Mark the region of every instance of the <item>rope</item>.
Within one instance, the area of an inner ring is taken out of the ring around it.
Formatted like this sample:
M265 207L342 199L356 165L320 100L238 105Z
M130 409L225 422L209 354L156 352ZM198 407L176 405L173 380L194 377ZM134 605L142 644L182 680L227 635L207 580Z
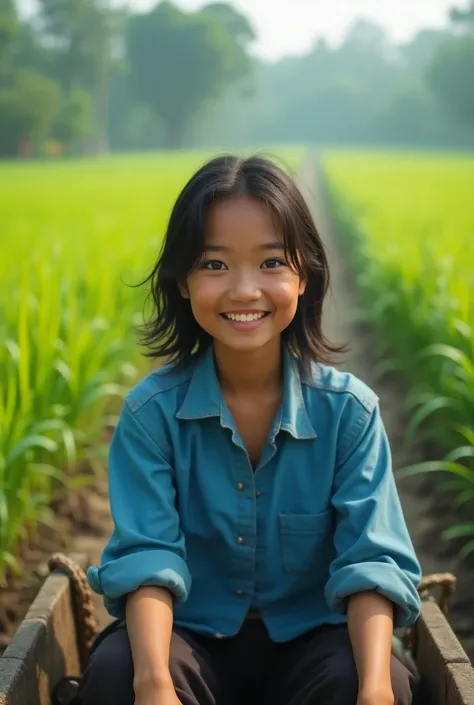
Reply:
M430 598L430 589L441 587L441 596L437 603L443 615L447 615L450 603L456 588L456 577L450 573L444 573L440 574L433 574L423 577L418 588L418 591L422 599Z
M437 574L431 574L422 578L418 587L418 592L422 600L436 601L439 608L444 616L447 615L450 603L456 587L456 577L450 573L441 573ZM402 640L405 648L411 650L416 649L416 623L406 629ZM441 587L441 594L437 602L431 594L431 590Z
M81 669L84 669L87 661L90 648L99 630L99 626L95 616L95 610L93 601L92 592L87 582L85 573L77 563L67 556L61 553L54 553L48 563L50 572L58 570L66 574L70 581L72 592L79 653Z

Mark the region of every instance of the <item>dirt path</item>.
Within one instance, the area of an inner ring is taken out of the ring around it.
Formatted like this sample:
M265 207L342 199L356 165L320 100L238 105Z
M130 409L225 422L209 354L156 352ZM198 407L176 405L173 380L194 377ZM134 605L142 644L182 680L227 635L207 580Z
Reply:
M403 429L406 421L400 388L393 382L377 380L374 375L375 361L372 344L373 334L357 320L358 299L354 282L334 232L319 178L320 170L315 159L309 159L303 169L301 176L305 193L314 209L314 216L328 250L332 279L332 291L325 310L325 331L334 342L348 342L350 349L339 368L352 372L375 390L379 397L381 411L391 443L394 470L421 459L419 449L411 447L408 452L402 448ZM460 563L440 540L441 524L436 510L433 492L426 492L426 479L414 479L399 481L398 486L405 516L424 574L439 572L452 572L458 577L458 589L448 618L471 659L474 660L474 626L473 573Z

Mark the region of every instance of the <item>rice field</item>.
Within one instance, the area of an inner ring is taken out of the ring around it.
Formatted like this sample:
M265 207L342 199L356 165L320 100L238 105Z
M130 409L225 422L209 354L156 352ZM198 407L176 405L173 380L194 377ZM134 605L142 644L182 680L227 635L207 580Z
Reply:
M18 551L21 541L33 533L39 522L55 524L49 501L60 487L74 488L91 479L73 471L81 461L99 472L105 456L104 428L113 424L123 395L147 368L134 331L143 313L144 291L131 287L147 274L156 257L172 203L189 176L211 154L192 152L103 157L95 159L0 165L0 580L4 585L9 570L21 570ZM338 223L362 293L365 317L380 331L380 373L390 368L402 373L410 390L407 402L413 414L406 438L432 437L447 454L443 462L432 461L411 471L451 471L449 486L459 504L474 501L474 198L474 160L449 156L327 152L322 158ZM453 525L450 536L467 536L465 552L474 549L474 525ZM292 170L303 160L303 149L277 150Z
M135 328L142 318L144 291L131 286L148 274L160 248L161 240L173 201L189 176L211 153L191 152L32 163L8 163L0 165L0 536L0 584L5 585L7 572L21 570L17 554L21 541L33 533L39 521L55 525L49 502L59 487L76 488L91 479L73 472L78 463L86 460L93 469L104 459L104 427L113 424L123 394L145 370L145 362L138 347ZM274 151L289 168L296 168L305 153L300 149Z
M392 370L402 375L408 389L407 404L411 417L406 439L409 444L415 437L432 443L441 457L404 470L401 475L444 471L438 489L454 493L454 510L464 505L474 508L474 158L439 154L352 153L334 151L324 154L323 166L335 216L362 295L363 318L376 328L380 342L378 353L380 374ZM474 523L461 521L450 528L444 536L464 539L463 556L474 550Z

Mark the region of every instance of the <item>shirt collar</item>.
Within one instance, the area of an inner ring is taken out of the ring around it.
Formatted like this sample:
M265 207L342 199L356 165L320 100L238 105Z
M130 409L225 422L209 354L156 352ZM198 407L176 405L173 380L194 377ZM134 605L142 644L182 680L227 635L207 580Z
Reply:
M197 357L189 386L183 402L177 414L177 418L189 420L196 419L201 419L221 415L221 407L223 399L220 387L215 370L213 346L211 344L205 352Z
M210 345L206 351L197 359L188 390L181 406L177 413L177 418L185 420L200 419L212 417L220 417L222 425L228 425L229 413L226 407L215 370L213 345ZM282 403L273 432L275 436L281 428L297 439L309 439L318 437L307 412L303 394L299 364L295 357L291 354L286 345L283 346L284 382L283 398Z

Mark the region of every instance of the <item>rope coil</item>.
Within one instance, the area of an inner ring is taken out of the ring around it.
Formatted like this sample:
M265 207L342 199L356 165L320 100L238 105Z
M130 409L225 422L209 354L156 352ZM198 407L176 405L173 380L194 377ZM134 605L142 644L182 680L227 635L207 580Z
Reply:
M438 574L433 574L423 577L418 588L421 599L426 599L435 600L430 594L430 591L434 588L441 588L441 595L437 603L443 615L447 615L450 603L456 588L456 577L450 573L440 573Z
M450 573L439 573L427 575L422 578L418 587L418 592L422 600L435 602L444 616L447 616L450 603L456 588L456 577ZM416 650L416 623L410 627L406 628L402 639L404 648L411 651ZM434 596L431 594L432 590L440 588L441 592L439 599L435 600Z
M50 572L57 571L63 572L69 579L72 593L76 627L78 642L78 646L81 668L83 670L88 660L89 651L99 630L99 625L95 616L95 611L92 591L87 582L86 574L78 564L67 556L61 553L55 553L51 557L48 563Z

